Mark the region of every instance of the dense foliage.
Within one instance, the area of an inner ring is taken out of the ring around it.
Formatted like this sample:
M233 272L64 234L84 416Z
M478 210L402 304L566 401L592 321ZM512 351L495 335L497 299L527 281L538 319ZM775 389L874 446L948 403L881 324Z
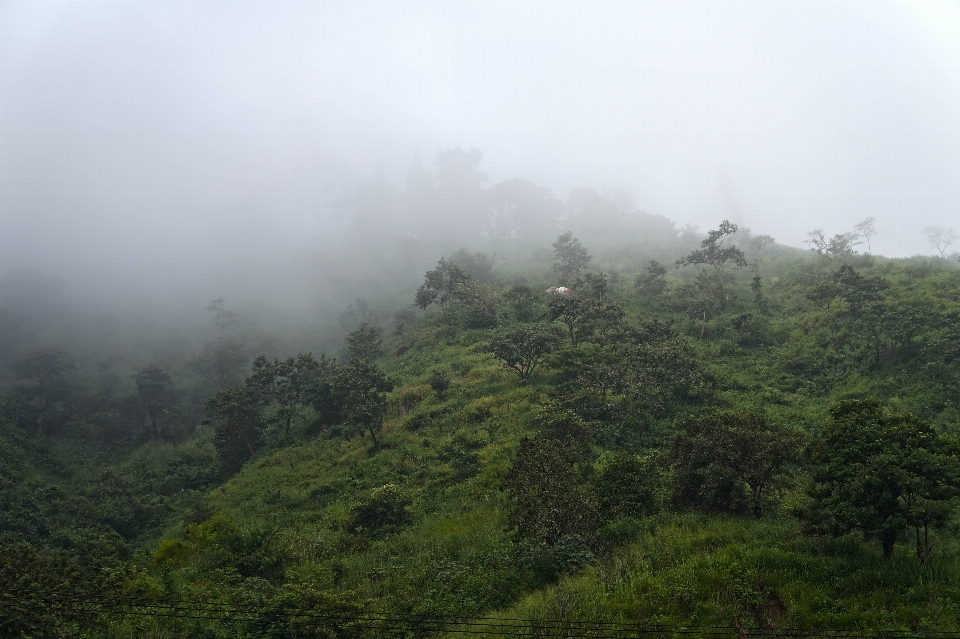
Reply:
M955 630L960 626L960 544L955 533L960 482L960 269L944 261L892 260L855 254L855 238L814 236L812 253L790 250L725 221L704 238L653 225L656 240L586 247L571 233L508 253L502 260L462 249L439 260L399 308L358 298L342 313L343 355L313 357L309 335L287 340L310 348L270 348L218 299L211 304L217 335L189 349L142 358L122 374L113 363L79 366L67 350L48 347L19 354L0 402L0 629L11 636L306 637L424 636L444 614L538 620L624 621L738 628L822 627ZM203 615L180 615L172 602L203 604Z

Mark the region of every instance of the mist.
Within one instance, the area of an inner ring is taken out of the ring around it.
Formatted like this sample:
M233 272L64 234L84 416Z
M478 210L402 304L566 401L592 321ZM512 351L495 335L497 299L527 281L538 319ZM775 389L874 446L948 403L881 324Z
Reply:
M573 211L590 193L603 194L624 219L644 213L707 230L725 218L799 248L813 229L842 233L869 216L877 219L872 252L889 256L932 255L921 228L953 225L960 202L960 6L955 2L190 2L81 2L5 2L0 12L0 304L118 313L150 320L177 316L205 322L205 305L222 294L243 308L292 317L334 317L351 299L410 283L444 252L513 241L543 245L572 224ZM535 211L536 225L514 212Z

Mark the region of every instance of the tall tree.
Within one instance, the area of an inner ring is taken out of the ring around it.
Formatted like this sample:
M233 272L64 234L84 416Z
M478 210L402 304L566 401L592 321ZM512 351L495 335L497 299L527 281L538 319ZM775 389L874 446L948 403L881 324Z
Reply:
M668 268L656 260L651 260L645 268L643 273L638 274L635 279L634 288L639 294L653 299L657 299L663 294L666 289L666 283L665 276Z
M744 411L723 411L703 416L681 418L677 424L677 431L670 443L669 456L673 466L672 498L676 504L704 510L734 512L745 506L759 519L770 492L799 460L802 435L799 431L769 423L763 415Z
M458 286L467 279L466 273L457 265L442 257L435 268L426 272L424 282L417 291L415 299L415 304L423 310L436 302L444 311L451 309L458 290Z
M292 419L300 408L306 404L311 389L314 385L316 378L326 363L325 354L319 362L311 353L302 354L282 360L275 359L271 362L264 356L257 357L253 362L252 373L245 383L270 401L278 407L274 419L283 424L285 436L289 437Z
M357 360L339 369L333 381L333 392L341 404L344 418L357 429L370 435L375 449L379 448L377 433L381 430L385 416L387 404L385 394L393 389L393 383L375 366L364 360Z
M592 258L578 239L574 238L572 232L568 231L558 237L552 245L555 259L552 269L560 277L561 284L565 285L573 281L588 264Z
M52 403L52 385L62 374L75 368L73 363L68 354L58 349L46 348L40 348L20 358L13 363L13 370L17 377L37 382L37 393L35 401L37 402L37 434L44 434L48 415L48 410Z
M826 237L822 229L816 229L806 234L812 239L805 241L811 246L811 250L820 256L831 260L835 259L842 260L848 259L856 254L854 247L859 244L858 239L859 233L851 232L836 234L830 238Z
M237 314L225 307L225 298L221 296L211 302L207 309L212 315L219 334L216 340L203 343L202 351L189 361L189 367L216 391L223 390L229 386L238 384L242 378L243 370L249 361L243 344L234 339L233 330L237 321Z
M929 530L944 524L951 515L953 502L960 493L960 447L956 438L939 434L927 423L914 416L885 413L878 402L871 400L842 401L831 409L831 418L811 447L810 458L814 483L810 490L811 504L806 513L807 523L812 530L838 536L856 530L880 542L884 558L891 558L897 538L907 528L914 528L917 558L924 563L933 549L929 541Z
M522 439L514 462L507 474L503 486L513 503L507 520L522 540L553 546L561 542L564 537L578 536L584 538L591 536L595 527L597 516L595 497L581 479L578 471L569 458L562 442L551 438Z
M729 302L729 297L724 276L726 267L729 264L738 269L747 265L746 257L742 250L734 245L724 246L728 239L738 231L738 226L725 219L717 229L708 232L708 237L701 242L701 248L693 251L676 262L676 266L695 265L712 268L717 282L724 294L725 299Z
M537 324L535 325L522 325L495 335L487 345L487 350L500 360L503 365L516 373L522 383L526 381L542 361L553 349L556 342L556 337L547 327Z
M224 389L208 399L206 403L207 413L216 423L214 443L219 455L226 465L236 470L247 459L253 459L259 446L264 424L261 414L261 405L258 395L250 386L236 386Z
M951 228L936 226L928 226L923 229L923 233L932 247L939 253L941 258L945 257L945 253L947 249L958 237L955 231Z
M146 367L136 370L134 377L137 393L138 406L142 417L144 427L152 439L160 439L163 435L164 419L172 402L173 381L170 375L158 366L152 364Z
M359 360L374 361L383 355L383 341L382 339L383 331L379 326L363 323L356 330L347 335L347 349L350 361Z
M870 242L871 237L876 234L875 225L875 218L869 217L854 226L855 228L866 241L868 245L868 253L872 253Z

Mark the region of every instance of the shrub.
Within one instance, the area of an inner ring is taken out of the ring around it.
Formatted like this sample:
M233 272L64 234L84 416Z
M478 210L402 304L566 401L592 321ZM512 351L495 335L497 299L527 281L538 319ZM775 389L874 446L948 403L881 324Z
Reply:
M382 537L397 531L412 520L408 508L412 500L396 484L386 484L378 488L374 489L368 499L352 509L347 525L348 531L358 534L375 538Z

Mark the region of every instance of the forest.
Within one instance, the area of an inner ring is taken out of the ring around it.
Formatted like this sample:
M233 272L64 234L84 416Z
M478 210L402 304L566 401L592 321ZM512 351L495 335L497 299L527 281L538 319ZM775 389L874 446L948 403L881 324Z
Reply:
M457 149L439 153L436 179L414 163L405 191L371 199L363 188L351 194L343 233L300 266L296 282L308 282L313 268L329 299L321 319L284 323L221 296L205 303L208 325L173 331L108 315L91 316L53 310L42 281L28 280L2 307L4 371L0 415L0 635L14 637L205 637L682 636L852 635L925 636L960 631L960 262L947 252L953 231L927 228L936 256L893 259L871 254L872 219L845 233L810 232L809 250L791 248L725 219L706 232L631 208L628 194L578 189L563 204L543 188L518 179L484 189L478 154ZM378 243L380 267L370 267L371 242Z

